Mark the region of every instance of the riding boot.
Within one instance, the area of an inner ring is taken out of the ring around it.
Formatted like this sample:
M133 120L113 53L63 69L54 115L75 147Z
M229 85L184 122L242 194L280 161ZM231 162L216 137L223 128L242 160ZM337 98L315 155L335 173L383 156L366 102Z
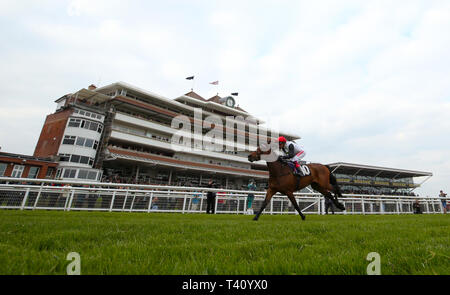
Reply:
M304 176L303 171L298 167L297 166L294 170L293 174L295 175L293 176L297 176L301 177Z

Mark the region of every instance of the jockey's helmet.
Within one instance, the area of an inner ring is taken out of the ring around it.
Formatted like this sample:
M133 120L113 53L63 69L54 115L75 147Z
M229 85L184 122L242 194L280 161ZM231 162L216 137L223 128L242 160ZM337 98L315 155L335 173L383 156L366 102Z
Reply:
M286 138L284 136L280 136L278 139L278 142L281 143L286 143Z

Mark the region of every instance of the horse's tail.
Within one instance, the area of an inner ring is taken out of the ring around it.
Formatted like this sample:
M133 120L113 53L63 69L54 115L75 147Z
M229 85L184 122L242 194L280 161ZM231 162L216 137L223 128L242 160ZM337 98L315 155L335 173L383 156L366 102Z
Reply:
M330 178L329 176L330 183L335 189L336 190L336 194L340 197L342 197L341 191L339 185L337 184L337 180L335 176L332 173L331 168L327 165L325 165L329 171L330 173Z

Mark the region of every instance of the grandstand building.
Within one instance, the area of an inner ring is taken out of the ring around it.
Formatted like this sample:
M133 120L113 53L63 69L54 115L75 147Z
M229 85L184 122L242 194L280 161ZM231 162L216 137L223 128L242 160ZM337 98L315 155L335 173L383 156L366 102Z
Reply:
M430 178L433 174L428 172L391 168L373 166L340 162L336 163L328 164L336 178L339 185L343 193L348 194L386 195L394 195L413 196L415 195L413 191ZM415 183L413 179L419 177L423 180L419 183Z
M173 100L138 88L123 82L118 82L99 88L93 85L62 97L56 100L57 106L55 113L48 115L45 122L33 155L41 157L59 156L59 166L55 177L65 179L80 179L149 184L163 184L197 186L206 184L210 179L214 179L218 185L227 188L240 188L246 185L250 178L262 184L268 176L264 162L250 163L247 158L249 150L256 149L256 130L264 130L268 136L273 132L262 127L263 121L254 117L238 106L232 96L223 97L217 96L206 99L192 91ZM171 126L173 119L180 115L186 116L192 124L191 129L192 133L199 129L203 136L212 128L205 128L204 121L207 116L213 115L222 119L224 150L207 150L197 145L199 141L194 139L192 143L193 150L178 150L170 140L178 130ZM246 119L245 129L229 128L226 124L226 117ZM296 134L280 133L290 141L300 138ZM245 152L242 146L243 142L248 146ZM194 113L200 109L202 114Z
M265 140L264 134L271 135L273 131L264 127L264 122L248 113L237 105L234 97L230 96L223 97L217 96L206 99L193 91L172 99L144 90L123 82L119 82L98 88L93 85L63 96L56 100L57 107L54 113L47 116L34 152L34 157L59 159L55 178L70 180L77 179L94 181L192 186L204 186L211 178L221 187L231 189L245 188L250 179L254 179L261 190L267 186L268 171L264 161L250 163L247 158L249 150L256 150L256 135ZM413 182L414 177L431 177L431 173L344 163L329 164L345 193L392 194L411 194L419 185ZM213 114L222 121L223 150L209 150L204 148L202 137L210 131L212 126L205 126L205 119ZM178 149L171 139L179 130L172 126L174 119L182 115L190 124L189 128L192 133L199 131L189 143L190 149ZM299 139L299 135L279 132L289 140ZM231 127L225 124L226 118L231 116L236 119ZM243 118L245 122L244 128L235 128L234 123L239 124L239 118Z

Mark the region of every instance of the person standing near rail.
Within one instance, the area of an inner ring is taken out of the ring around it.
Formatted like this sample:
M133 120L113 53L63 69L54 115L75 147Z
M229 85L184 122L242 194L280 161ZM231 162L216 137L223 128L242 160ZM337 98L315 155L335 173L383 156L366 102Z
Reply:
M215 199L216 195L215 192L211 191L208 191L207 194L207 206L206 213L209 214L214 214L215 212ZM214 186L214 182L212 179L208 182L207 187L209 188L213 188Z
M253 214L253 210L251 210L252 205L254 198L255 197L253 193L249 193L247 197L247 206L246 210L248 213L249 214ZM257 187L256 186L254 181L253 179L249 181L248 188L249 191L255 191Z

